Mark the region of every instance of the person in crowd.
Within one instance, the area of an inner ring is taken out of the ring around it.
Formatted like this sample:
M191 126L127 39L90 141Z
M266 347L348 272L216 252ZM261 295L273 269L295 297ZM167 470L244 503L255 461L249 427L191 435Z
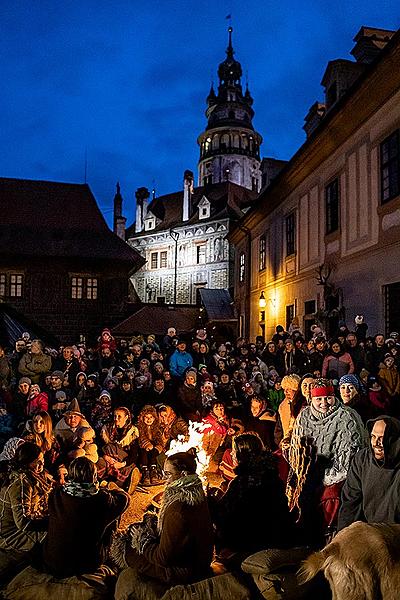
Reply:
M282 387L282 380L277 373L275 379L271 380L272 387L268 391L268 395L267 399L269 407L276 413L278 410L281 403L285 397L285 393Z
M27 563L38 554L40 546L44 539L47 530L48 498L53 486L53 482L44 470L44 460L42 451L35 443L25 442L17 446L14 457L10 462L10 469L4 481L0 491L0 549L6 550L9 558L17 563Z
M9 361L5 353L4 347L0 344L0 402L4 396L4 392L9 389L10 384L11 380L11 366Z
M285 548L294 544L295 536L293 523L288 508L283 486L279 479L275 462L271 453L265 450L261 440L257 434L249 432L237 435L233 439L233 449L236 463L235 472L236 476L230 483L227 491L223 494L216 488L210 488L209 495L211 515L216 529L216 547L220 557L229 556L234 552L233 564L237 564L250 554L268 548ZM257 508L262 506L262 516Z
M7 408L7 412L11 415L13 419L13 424L16 432L24 421L26 417L25 411L29 397L29 392L32 381L29 377L20 377L17 388L12 395L12 399Z
M220 401L215 398L211 405L208 413L202 422L204 426L203 433L202 446L209 460L208 471L212 472L216 472L223 455L226 447L230 445L230 438L235 432L231 425L230 419L226 413L225 406Z
M40 383L44 375L51 370L51 357L43 352L43 343L39 340L33 340L31 346L30 350L24 353L18 365L18 371L21 376L30 378L33 383Z
M172 440L177 440L180 435L186 442L188 439L188 424L183 418L177 415L171 406L167 405L160 405L158 409L159 420L160 424L164 451L169 450L170 445Z
M330 345L331 347L324 359L322 367L322 377L331 379L337 381L344 375L350 374L354 373L354 364L350 355L345 349L342 343L337 339L332 340Z
M325 535L331 535L335 531L340 501L340 493L354 455L365 446L366 436L362 422L358 414L352 409L342 404L334 395L334 388L330 380L316 379L311 390L311 404L305 407L296 418L288 451L288 460L291 468L287 484L287 492L289 508L296 511L303 518L303 522L311 541L317 544L322 543Z
M213 403L216 399L216 395L213 382L205 380L200 388L201 392L202 412L205 414L210 410Z
M178 412L184 419L188 421L190 420L200 422L203 409L200 389L197 386L197 374L194 370L190 369L186 373L184 382L179 386L177 396L177 408Z
M325 337L319 336L313 340L315 345L315 352L309 353L307 358L308 358L309 365L308 370L312 373L314 377L321 377L323 364L325 358L328 352L328 346Z
M234 412L238 405L235 387L231 378L229 372L224 372L220 374L218 383L215 390L217 398L224 403L227 409Z
M282 380L281 384L285 394L284 400L280 403L276 417L275 433L274 434L276 446L287 446L289 442L294 423L301 409L304 407L305 403L301 395L300 386L300 377L296 374L289 375L286 375Z
M400 375L395 364L395 359L390 353L386 353L383 360L383 364L378 372L378 379L390 401L392 414L396 416L400 416Z
M54 433L60 445L60 449L61 455L60 460L61 464L60 471L61 480L66 474L66 467L72 459L84 456L96 463L98 459L97 447L94 442L95 432L86 420L80 409L78 402L75 398L72 402L62 418L55 426Z
M174 340L176 340L176 329L173 327L169 327L167 331L167 333L164 337L162 343L162 350L165 352L166 356L170 356L174 351L175 349Z
M110 393L106 390L102 390L91 412L90 420L97 435L99 436L103 426L107 426L109 424L113 421L113 414L111 397Z
M81 371L80 366L78 359L74 355L74 349L70 346L65 346L62 351L62 354L56 360L54 364L54 369L62 372L64 376L63 381L63 386L71 391L71 393L75 392L75 388L77 380L77 374Z
M355 374L359 375L361 371L366 365L366 355L365 351L358 338L356 333L352 332L349 332L346 337L347 349L352 359L354 364Z
M367 397L369 410L373 418L382 415L389 415L391 409L390 405L390 401L378 380L375 376L369 375L367 379L366 385L367 389Z
M36 413L40 411L48 411L48 396L46 392L42 392L39 384L32 383L30 387L26 406L25 411L26 416L31 417Z
M138 442L139 432L137 427L132 424L131 414L128 408L124 407L118 407L114 412L114 419L112 423L104 425L101 431L101 438L104 445L101 450L101 455L97 463L97 469L99 478L107 481L114 481L120 488L124 489L131 495L135 490L140 479L140 472L136 465L138 461Z
M278 346L279 341L280 342L284 342L289 335L282 325L277 325L275 329L275 333L272 337L272 341Z
M62 371L56 370L50 374L50 387L47 392L48 398L48 410L54 420L59 419L67 407L68 404L71 399L71 390L64 388L63 382L64 380L64 375ZM58 394L63 391L62 395Z
M186 351L186 341L179 338L176 349L171 356L169 362L169 368L172 376L178 380L182 380L187 369L193 366L193 359L191 355Z
M117 521L129 505L129 496L117 487L109 491L98 486L96 465L85 457L78 457L72 461L69 467L67 483L55 489L49 497L48 514L48 531L43 550L43 566L45 571L58 578L63 578L94 573L99 577L103 573L111 574L111 570L99 570L106 558L106 551L110 541L111 528L116 528Z
M175 404L172 400L172 395L171 390L166 387L164 378L161 376L156 376L153 380L153 384L151 389L147 395L148 403L154 406L166 404Z
M284 345L284 350L280 357L280 364L278 364L278 372L280 372L282 376L294 373L301 375L305 373L308 365L307 362L307 357L301 349L295 347L293 340L290 338L286 338Z
M56 475L57 460L60 453L60 447L58 442L53 433L53 427L50 415L45 411L40 411L33 415L31 420L27 421L25 430L22 435L23 439L36 444L42 451L44 458L44 468L54 476Z
M280 359L275 342L269 341L266 346L261 357L262 361L266 364L268 368L274 367L275 369L279 368L280 364Z
M357 521L363 521L369 523L400 523L400 422L395 418L387 416L380 416L367 422L367 429L370 437L368 446L355 455L350 465L342 492L342 501L338 519L338 531Z
M315 379L313 375L310 373L305 373L301 379L300 384L300 390L302 395L305 400L305 401L308 406L311 402L311 389Z
M276 448L274 439L274 435L276 420L275 413L269 408L266 400L256 395L251 400L250 408L251 414L251 418L247 420L247 430L256 432L260 437L266 449L272 451Z
M385 338L383 334L379 333L375 335L372 341L371 347L367 350L367 368L370 372L372 374L376 375L381 367L384 361L385 354L387 353L387 347L385 343ZM368 345L366 339L366 345Z
M192 454L182 452L170 456L165 463L164 472L167 481L158 517L148 515L142 523L130 526L128 534L117 547L113 555L121 567L131 566L118 578L115 597L119 598L119 587L128 585L131 590L141 589L141 598L153 597L145 592L147 586L153 587L151 582L156 582L161 597L171 586L194 583L208 576L213 554L213 529L208 507L201 480L196 473L196 460Z
M164 451L162 432L157 411L152 405L145 405L141 411L138 418L139 446L139 463L142 474L142 482L144 486L154 485L158 485L162 482L158 470L158 456Z
M343 404L352 408L359 414L365 423L371 415L369 407L361 393L361 387L360 382L356 375L351 374L342 376L339 381L339 391Z
M8 437L4 444L2 451L0 453L0 489L8 476L10 461L14 458L16 451L19 446L25 442L25 439L17 437Z
M120 394L119 399L122 406L133 407L135 400L135 394L132 381L125 374L120 381Z

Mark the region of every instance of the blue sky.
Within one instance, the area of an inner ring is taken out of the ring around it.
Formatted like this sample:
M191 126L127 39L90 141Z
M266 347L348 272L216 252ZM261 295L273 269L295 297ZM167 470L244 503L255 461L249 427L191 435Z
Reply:
M234 55L248 74L250 90L254 98L255 127L263 136L262 156L289 159L306 138L302 127L307 110L315 100L322 99L321 79L328 61L337 58L351 58L352 39L362 25L396 29L400 26L398 4L392 1L332 2L248 0L244 3L237 0L159 0L155 2L87 0L43 1L3 0L0 4L0 74L2 85L0 100L0 176L83 183L85 174L85 152L87 156L87 179L109 223L116 180L120 182L128 224L133 220L134 192L139 186L155 187L158 195L181 189L184 169L197 171L198 149L196 140L206 123L204 112L211 79L217 83L217 65L224 59L227 42L227 14L232 13Z

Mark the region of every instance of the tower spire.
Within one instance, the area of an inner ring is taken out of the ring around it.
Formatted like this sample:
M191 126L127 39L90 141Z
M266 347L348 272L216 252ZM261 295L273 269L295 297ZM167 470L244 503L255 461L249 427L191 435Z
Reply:
M226 52L229 59L233 59L234 52L232 44L232 35L233 29L231 25L228 27L228 31L229 37L228 46Z

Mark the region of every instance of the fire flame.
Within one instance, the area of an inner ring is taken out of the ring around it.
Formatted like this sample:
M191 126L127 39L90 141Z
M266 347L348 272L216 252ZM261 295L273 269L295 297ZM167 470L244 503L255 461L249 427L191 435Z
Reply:
M203 449L203 433L207 425L203 423L189 421L188 439L180 434L176 440L171 440L170 448L166 453L167 457L179 452L185 452L192 448L196 449L197 473L204 483L206 483L206 474L209 464L210 458Z

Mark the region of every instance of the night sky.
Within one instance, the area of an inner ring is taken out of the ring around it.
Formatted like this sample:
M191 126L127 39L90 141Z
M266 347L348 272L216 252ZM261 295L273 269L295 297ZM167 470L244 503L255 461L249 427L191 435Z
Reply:
M158 195L181 189L184 169L191 169L197 174L198 149L196 139L205 126L205 101L212 77L217 85L216 67L224 59L227 42L227 14L232 13L234 53L248 77L256 114L253 124L263 137L262 156L289 159L306 138L302 127L307 110L318 99L324 99L320 82L328 60L351 57L352 39L362 25L392 29L400 27L398 4L392 0L345 2L239 0L157 0L152 2L103 0L37 1L2 0L0 4L1 39L0 70L1 82L0 109L0 176L82 183L85 177L85 152L87 156L87 179L109 223L116 181L120 181L128 224L133 220L134 191L139 186L155 187Z

